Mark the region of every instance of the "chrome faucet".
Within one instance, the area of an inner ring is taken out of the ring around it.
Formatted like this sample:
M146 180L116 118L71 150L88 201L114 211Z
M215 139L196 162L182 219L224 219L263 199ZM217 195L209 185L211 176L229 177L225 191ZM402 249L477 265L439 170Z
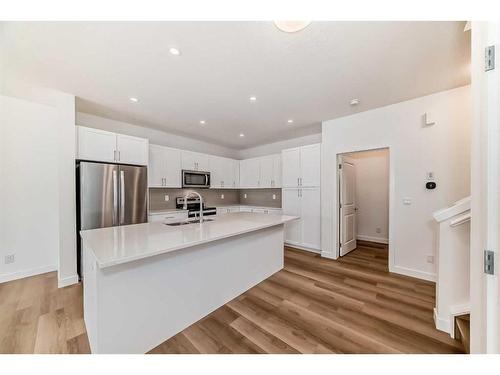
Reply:
M187 208L187 200L189 197L190 196L194 194L198 196L200 201L200 224L203 222L203 197L198 192L194 191L191 191L185 194L183 208L185 211ZM195 213L195 217L196 219L196 215Z

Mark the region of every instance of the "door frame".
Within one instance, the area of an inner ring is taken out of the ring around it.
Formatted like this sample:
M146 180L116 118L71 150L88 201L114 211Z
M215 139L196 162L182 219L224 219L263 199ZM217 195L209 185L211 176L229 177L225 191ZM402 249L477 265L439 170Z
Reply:
M335 172L336 176L337 192L335 199L335 204L337 220L336 236L337 240L335 245L336 259L340 258L340 240L341 236L340 229L340 191L339 187L340 181L340 174L338 166L342 155L359 152L386 149L389 154L389 194L388 205L389 216L388 251L388 267L390 272L392 272L395 264L395 258L396 250L394 247L395 200L396 199L395 190L394 170L393 153L390 146L386 144L377 146L357 148L336 154Z

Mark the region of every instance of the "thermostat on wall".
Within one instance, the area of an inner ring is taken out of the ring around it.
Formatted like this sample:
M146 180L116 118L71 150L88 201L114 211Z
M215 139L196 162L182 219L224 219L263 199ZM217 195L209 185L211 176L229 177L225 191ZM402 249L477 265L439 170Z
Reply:
M434 181L430 181L426 183L426 188L430 190L431 190L435 189L437 185L436 184Z

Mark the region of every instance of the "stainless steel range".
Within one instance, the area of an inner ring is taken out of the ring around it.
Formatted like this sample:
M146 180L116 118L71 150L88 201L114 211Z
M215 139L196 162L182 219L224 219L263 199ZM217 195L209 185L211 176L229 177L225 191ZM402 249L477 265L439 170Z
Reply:
M186 207L188 211L188 217L192 218L194 217L196 218L200 216L200 198L196 197L187 197L187 202L185 197L176 197L176 208L183 209L186 203ZM216 212L216 207L206 207L203 202L203 215L206 216L216 215L217 211Z

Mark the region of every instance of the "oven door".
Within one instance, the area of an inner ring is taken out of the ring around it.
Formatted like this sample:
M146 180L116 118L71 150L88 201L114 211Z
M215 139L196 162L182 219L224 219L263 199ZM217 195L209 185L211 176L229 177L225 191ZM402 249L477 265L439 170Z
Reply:
M182 170L182 186L187 187L208 188L210 185L210 172L191 171L187 170Z

